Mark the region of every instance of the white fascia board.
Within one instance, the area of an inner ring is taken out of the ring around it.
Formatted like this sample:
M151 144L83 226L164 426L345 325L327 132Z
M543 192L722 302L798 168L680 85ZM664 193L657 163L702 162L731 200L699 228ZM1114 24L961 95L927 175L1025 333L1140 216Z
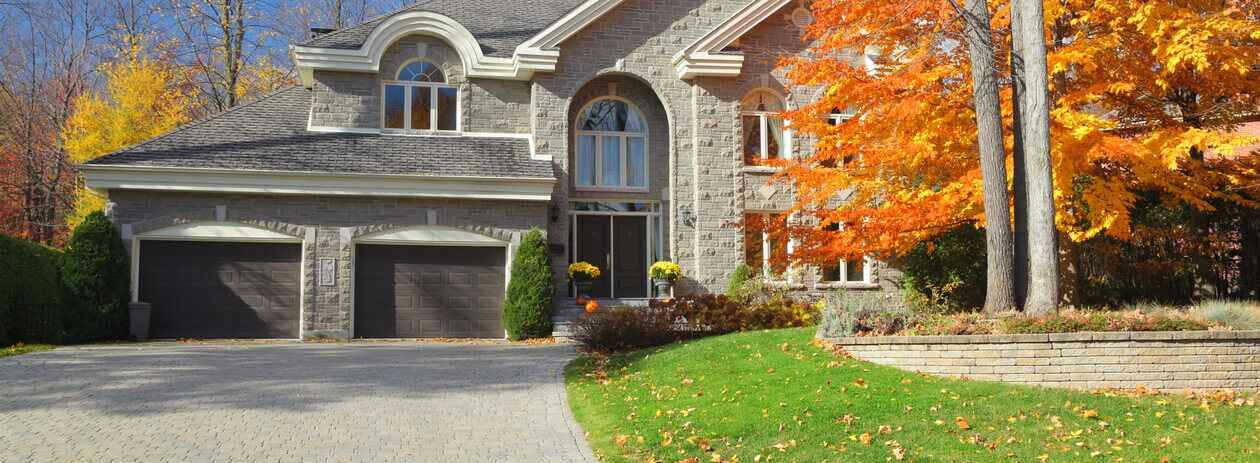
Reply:
M408 175L388 175L217 169L87 165L82 168L87 187L95 191L104 192L113 189L200 192L270 194L453 198L531 201L550 201L555 182L552 178L456 177L432 177Z
M738 75L742 69L743 59L742 55L721 52L739 38L794 0L756 0L737 12L730 18L675 55L673 61L676 67L676 73L682 78L687 79L699 76L717 76L722 77ZM727 58L716 58L738 56L738 61Z
M516 55L526 55L540 59L544 57L554 57L558 59L559 53L558 46L562 42L583 29L625 1L623 0L588 0L536 35L520 45L516 50Z

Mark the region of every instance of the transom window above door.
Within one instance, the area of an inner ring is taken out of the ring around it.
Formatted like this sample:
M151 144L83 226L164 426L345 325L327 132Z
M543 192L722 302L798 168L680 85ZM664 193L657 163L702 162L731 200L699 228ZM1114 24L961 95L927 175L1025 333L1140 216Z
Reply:
M767 90L756 90L746 96L741 103L741 116L743 139L743 157L746 165L760 165L772 160L790 158L790 132L785 130L785 124L780 114L785 109L782 98Z
M396 80L387 80L383 85L383 128L388 133L424 133L455 132L459 130L459 87L446 83L446 77L440 68L432 63L418 60L408 63L399 70Z
M575 186L580 189L602 189L624 191L646 191L648 186L648 132L645 119L640 111L632 105L620 99L602 98L590 103L580 112L575 125Z

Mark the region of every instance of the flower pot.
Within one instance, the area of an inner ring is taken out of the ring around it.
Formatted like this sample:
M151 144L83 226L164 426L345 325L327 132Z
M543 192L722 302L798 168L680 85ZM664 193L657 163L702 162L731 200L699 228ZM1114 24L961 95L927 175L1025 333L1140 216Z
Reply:
M573 282L576 292L576 296L579 298L589 298L589 294L592 286L593 286L593 282L588 280L583 281L575 281Z
M656 289L656 294L658 298L667 297L670 295L674 280L659 278L652 280Z

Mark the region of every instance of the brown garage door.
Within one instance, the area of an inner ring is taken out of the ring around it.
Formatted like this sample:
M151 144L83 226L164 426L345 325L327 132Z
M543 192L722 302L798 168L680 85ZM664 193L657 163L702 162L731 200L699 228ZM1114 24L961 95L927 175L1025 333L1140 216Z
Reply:
M499 247L359 245L356 249L355 316L355 336L363 338L410 338L433 337L502 338L504 334L501 319L501 310L503 301L505 250Z
M152 303L151 337L164 339L179 338L211 339L219 338L299 338L300 305L299 301L301 245L297 244L259 244L159 241L143 241L140 247L140 300Z

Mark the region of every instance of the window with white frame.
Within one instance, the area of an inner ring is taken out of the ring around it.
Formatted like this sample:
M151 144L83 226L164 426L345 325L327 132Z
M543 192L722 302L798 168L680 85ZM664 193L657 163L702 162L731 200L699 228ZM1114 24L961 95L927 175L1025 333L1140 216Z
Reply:
M760 165L776 159L785 159L790 157L790 131L785 129L785 123L780 114L784 109L783 99L768 90L757 90L745 97L741 104L741 121L743 136L743 157L746 165Z
M791 243L787 225L780 215L772 213L745 213L744 218L744 227L745 265L767 278L773 278L784 274L789 266Z
M609 189L627 191L646 190L648 186L648 133L645 119L640 111L632 105L620 99L602 98L591 103L580 113L575 126L575 185L582 189Z
M437 132L455 132L459 130L459 88L446 82L445 76L441 69L431 62L418 60L408 63L399 70L397 80L387 81L383 84L383 128L391 132L414 133Z
M858 259L846 260L842 259L833 264L821 266L821 281L831 283L858 284L873 284L872 260L865 255ZM839 224L833 223L823 228L827 231L832 232L840 230Z
M841 111L837 109L828 114L827 123L832 126L838 126L854 117L854 112L850 111ZM820 164L822 167L831 168L843 167L852 163L855 158L850 154L846 154L840 160L832 159L823 160Z

